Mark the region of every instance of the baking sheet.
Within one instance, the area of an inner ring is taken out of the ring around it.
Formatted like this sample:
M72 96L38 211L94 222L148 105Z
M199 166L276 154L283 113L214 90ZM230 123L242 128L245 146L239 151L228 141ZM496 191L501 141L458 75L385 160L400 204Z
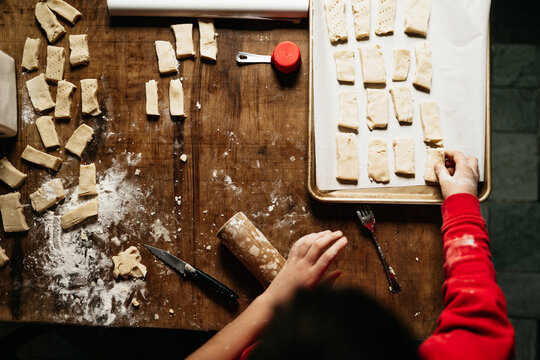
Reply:
M437 0L431 2L431 13L427 39L432 50L433 72L432 90L429 94L412 88L414 106L412 126L400 126L393 114L393 106L389 95L389 124L386 130L368 130L366 123L366 93L362 80L357 48L365 44L378 44L382 47L387 73L387 89L406 84L411 85L416 67L414 45L425 39L417 37L410 37L403 33L406 1L397 1L394 36L377 37L374 33L378 1L371 0L371 30L370 39L357 41L354 37L354 32L350 0L346 1L346 18L349 31L349 40L345 43L333 45L329 41L323 4L325 0L313 0L313 50L313 102L317 188L322 191L346 189L360 189L425 185L423 178L426 147L423 142L423 134L419 114L418 104L427 101L438 101L440 110L441 126L446 148L459 150L479 158L480 180L484 179L486 120L486 88L489 0L474 1L460 0ZM336 151L335 138L338 132L337 121L339 111L338 92L356 90L359 101L359 114L360 126L357 137L359 146L360 176L358 184L341 184L336 179ZM367 174L367 157L368 141L372 135L386 140L391 177L390 184L381 184L370 181ZM393 172L392 139L406 136L415 139L416 176L412 178L398 177ZM354 85L341 85L337 82L333 54L336 49L355 49L356 80ZM411 63L407 82L393 82L393 48L408 48L411 52Z

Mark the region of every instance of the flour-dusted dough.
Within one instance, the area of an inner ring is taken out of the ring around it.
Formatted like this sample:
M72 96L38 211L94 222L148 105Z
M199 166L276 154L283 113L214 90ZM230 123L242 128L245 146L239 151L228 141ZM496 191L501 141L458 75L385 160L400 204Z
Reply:
M85 124L82 124L74 131L72 135L69 139L65 146L65 149L76 155L80 158L82 153L92 138L94 133L94 129L89 126Z
M31 205L36 212L42 212L63 200L65 198L65 194L62 182L60 179L52 179L44 184L33 193L29 196L31 201Z
M394 54L394 70L393 81L404 81L407 79L410 65L410 51L406 49L394 49L393 56Z
M20 202L21 196L19 192L13 192L4 195L0 195L0 209L4 231L6 232L20 232L29 230L29 228L24 217L22 204Z
M71 66L85 65L89 63L90 58L88 44L88 38L86 34L79 35L69 35L70 59L69 57Z
M357 40L365 39L369 38L370 32L370 0L351 0L353 17L355 36Z
M9 260L8 256L6 254L4 249L0 247L0 268L2 268Z
M405 29L404 28L405 33L421 35L425 37L427 35L430 12L430 4L431 0L408 0L406 9L405 14L405 23L404 21Z
M409 86L401 86L390 89L390 92L392 99L394 107L394 112L396 117L401 124L412 124L413 118L413 101L411 89Z
M423 41L415 46L416 60L416 71L415 78L413 84L417 86L425 89L429 91L431 89L432 75L432 62L431 51L429 45L427 41Z
M40 24L42 28L45 32L49 43L53 43L57 41L66 32L65 28L61 25L56 17L46 4L43 2L37 2L35 9L35 16L37 20Z
M117 280L119 277L124 279L133 278L131 279L143 278L146 276L147 270L145 266L141 262L142 258L138 250L134 245L124 251L119 253L117 256L113 256L112 258L114 265L113 275Z
M71 119L71 111L72 95L76 88L74 84L64 80L58 82L56 98L56 105L54 113L55 118L60 119Z
M173 48L171 42L159 40L155 42L155 47L158 60L158 64L159 72L162 74L174 73L178 71L178 62L175 56Z
M78 194L79 197L86 196L92 196L98 194L96 183L96 168L94 163L88 164L90 165L85 165L81 164L80 167L79 181Z
M423 128L424 142L439 147L443 147L443 139L440 124L438 102L427 102L420 104L420 116Z
M351 91L347 92L343 92L339 93L339 115L338 126L351 129L358 129L359 125L358 116L358 101L356 93L357 92Z
M65 214L60 218L60 222L61 226L64 230L69 228L82 222L88 218L98 215L98 199L94 198L88 202L78 207L70 212Z
M366 89L367 97L367 103L366 114L368 128L372 130L375 128L386 128L388 124L389 113L388 106L388 96L386 91L382 89Z
M41 112L52 108L55 106L55 102L52 100L51 95L49 90L49 86L46 81L45 74L42 73L37 76L27 81L26 82L27 89L32 103L36 111Z
M369 143L368 152L368 174L370 179L377 182L384 183L388 183L390 179L389 167L387 155L387 146L386 141L376 138L372 138Z
M336 70L337 80L341 82L354 83L355 79L354 51L350 50L335 50L334 55L336 66Z
M2 181L12 188L15 189L21 186L21 185L27 177L27 175L23 173L14 167L5 156L0 161L0 180Z
M424 178L426 182L434 183L439 182L438 177L435 172L434 168L437 163L441 163L444 164L445 158L445 153L444 149L440 148L427 148L426 157L426 165L425 169Z
M186 58L194 56L195 54L193 38L193 24L189 23L187 24L181 24L171 25L171 28L174 34L176 41L176 58Z
M50 44L47 48L47 63L45 76L48 81L57 82L63 79L64 72L65 54L63 47L50 46Z
M81 17L81 13L75 8L64 1L60 0L47 0L45 3L50 9L73 25Z
M153 116L160 116L159 110L158 103L158 91L157 82L154 80L150 80L145 83L146 95L146 114Z
M374 44L370 45L361 46L359 49L362 68L363 81L364 83L385 84L386 82L386 77L385 64L383 54L381 48L378 44Z
M82 114L96 116L102 113L99 108L99 104L97 99L97 95L98 83L97 79L83 79L80 81L81 85L81 94L82 110Z
M396 9L396 0L379 0L379 4L377 16L377 22L375 31L376 35L381 35L392 34L394 31L394 25Z
M184 97L182 83L180 79L172 79L170 82L169 90L170 112L171 116L185 116L184 109Z
M411 138L397 138L393 140L394 162L394 171L396 174L413 175L415 174L415 151L414 140Z
M30 71L38 69L39 61L39 53L41 41L40 39L34 39L27 37L24 47L21 66L24 70Z
M44 167L49 168L56 171L60 166L62 162L62 159L58 157L42 152L36 149L29 145L27 145L20 157L25 160Z
M58 147L60 146L60 144L52 116L43 116L38 118L35 123L45 148Z
M218 35L215 31L214 23L213 19L205 18L199 18L198 21L200 37L200 54L201 58L212 60L216 61L218 49L217 44L217 35Z
M346 23L345 14L345 7L346 3L345 0L325 0L324 4L324 8L326 13L326 19L329 37L331 42L334 43L340 41L346 41L348 38L348 31Z
M337 148L337 173L336 178L339 180L353 182L357 182L359 177L359 161L357 143L355 135L353 134L338 133L336 138Z

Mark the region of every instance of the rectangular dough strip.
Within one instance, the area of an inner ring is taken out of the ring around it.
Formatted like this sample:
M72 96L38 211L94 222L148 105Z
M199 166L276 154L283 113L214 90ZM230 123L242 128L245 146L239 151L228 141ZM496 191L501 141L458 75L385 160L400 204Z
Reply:
M48 154L38 150L29 145L27 145L20 157L25 160L44 167L49 168L56 171L60 166L62 162L61 158Z
M25 82L32 103L36 111L41 112L45 111L54 107L55 103L52 99L49 89L49 85L47 83L45 78L45 74L42 73L37 76Z
M386 90L382 89L369 89L369 87L366 91L367 97L367 104L366 111L367 125L370 130L377 128L382 129L386 128L388 124L389 113L388 106L388 96Z
M339 115L338 126L355 130L359 128L358 113L358 101L356 93L357 92L351 91L347 92L343 92L339 93Z
M430 11L430 4L431 0L408 0L405 12L404 32L410 34L414 34L421 35L425 37L427 34L429 21Z
M354 55L354 51L350 50L336 50L334 53L334 57L336 65L336 76L338 81L340 82L353 84L355 81L355 70Z
M213 19L207 18L199 18L198 21L200 37L200 57L206 59L216 61L217 59L218 48L217 45L217 34L215 30L214 23Z
M174 50L171 43L167 41L157 40L155 43L156 54L158 59L158 68L160 73L163 74L174 73L178 72L178 62L175 56Z
M60 218L60 222L62 229L66 230L82 222L88 218L98 215L98 200L99 199L95 198L78 207L70 212L65 214Z
M381 183L388 183L390 179L389 167L387 155L387 146L386 141L378 138L373 138L369 140L368 153L368 172L369 178L373 181Z
M406 49L394 49L393 53L394 61L394 70L393 81L404 81L407 79L410 65L410 51Z
M59 147L60 144L53 120L52 116L43 116L36 119L35 123L45 148Z
M57 82L63 79L64 72L65 56L64 48L49 45L47 48L47 63L45 76L48 81Z
M37 70L39 63L39 53L41 41L39 38L35 39L27 37L24 47L21 65L24 70L30 71Z
M46 4L43 2L37 2L35 9L35 16L40 25L45 32L49 43L54 43L62 36L66 33L65 28L61 25L56 17Z
M359 177L359 160L356 136L353 134L338 133L336 138L337 152L337 173L336 178L343 182L357 182Z
M352 6L353 20L354 25L355 37L357 40L368 39L370 35L370 0L352 0L351 2Z
M359 50L362 70L363 82L369 84L386 84L386 78L385 63L383 55L381 48L378 44L373 44L371 45L365 45L360 47Z
M76 155L80 158L84 150L92 138L94 133L94 129L87 125L86 124L82 124L74 131L72 135L69 139L65 146L65 149L72 153Z
M424 142L430 144L434 146L441 147L443 146L443 139L440 124L438 102L427 102L425 103L420 103L420 115L423 131L424 138Z
M79 197L97 195L98 193L96 183L96 172L95 163L88 164L90 165L85 165L81 164L80 167L79 181L78 194Z
M379 0L379 4L377 16L377 23L375 31L375 35L388 35L394 33L394 25L396 9L396 0Z
M423 41L415 46L416 60L416 71L415 78L413 84L425 90L430 91L431 87L432 77L432 63L431 50L427 41Z
M389 90L391 95L392 100L394 107L394 113L400 124L406 124L410 125L413 121L413 101L412 94L410 86L399 86Z
M157 82L154 80L150 80L145 83L146 97L146 114L150 116L160 116L159 110L158 91Z
M434 169L435 164L440 163L444 164L445 160L445 153L444 149L440 148L427 148L426 155L426 164L424 176L425 181L429 183L438 183L439 181Z
M57 204L65 198L65 194L62 182L60 179L52 179L44 184L33 193L29 195L31 202L32 208L39 213Z
M72 96L77 87L73 84L64 80L58 82L56 98L56 105L54 115L56 119L71 119L71 112Z
M169 89L170 113L171 116L185 116L184 107L184 96L182 83L180 79L171 79Z
M415 149L414 140L411 138L397 138L393 140L394 162L394 171L396 174L407 175L415 175Z
M6 157L3 157L0 161L0 180L2 181L12 188L15 189L21 186L21 185L28 176L17 169L16 169Z
M346 41L348 38L348 31L346 23L345 14L345 5L346 5L344 0L325 0L324 7L326 15L326 19L329 37L331 42L334 43L341 41Z
M84 115L98 116L101 112L97 98L98 83L97 79L83 79L80 81L81 85L81 91L82 113Z
M69 35L70 59L69 57L71 66L88 65L90 57L89 53L88 42L88 38L86 34L79 35Z
M193 24L190 23L186 24L179 24L171 25L171 28L174 34L176 42L176 57L180 59L181 58L188 58L194 56L195 54L193 38Z
M0 209L4 231L6 233L27 231L29 228L24 217L22 204L20 202L21 196L19 192L14 192L3 195L0 195Z
M73 25L74 25L77 20L81 17L81 13L75 8L64 1L60 0L47 0L45 3L50 9Z

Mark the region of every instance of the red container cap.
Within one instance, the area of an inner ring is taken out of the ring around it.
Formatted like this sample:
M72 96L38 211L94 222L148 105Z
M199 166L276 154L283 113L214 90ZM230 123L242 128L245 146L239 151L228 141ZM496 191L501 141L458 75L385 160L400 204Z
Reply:
M273 63L277 70L283 73L291 73L298 69L301 63L301 56L299 47L294 43L290 41L285 41L278 44L274 49L271 57Z

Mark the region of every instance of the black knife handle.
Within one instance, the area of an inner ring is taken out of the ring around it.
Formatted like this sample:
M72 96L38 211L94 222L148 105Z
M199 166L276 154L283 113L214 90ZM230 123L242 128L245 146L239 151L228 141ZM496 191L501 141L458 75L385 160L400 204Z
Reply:
M192 265L186 265L185 273L194 278L201 279L210 289L223 296L230 301L235 301L240 297L236 293L223 284L201 270ZM191 272L190 266L193 270Z

